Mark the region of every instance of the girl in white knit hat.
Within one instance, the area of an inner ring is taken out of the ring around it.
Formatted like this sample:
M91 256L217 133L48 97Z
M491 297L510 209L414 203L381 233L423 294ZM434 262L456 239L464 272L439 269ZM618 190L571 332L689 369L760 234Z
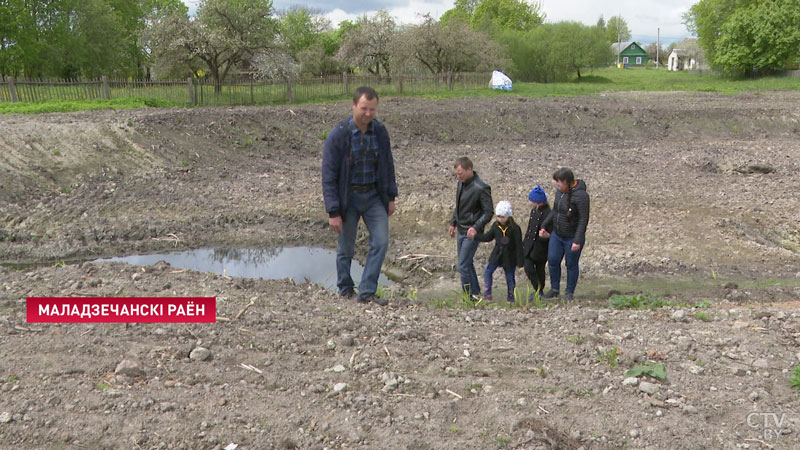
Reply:
M485 233L475 235L475 239L482 242L488 242L494 239L495 245L484 273L485 288L484 299L492 301L492 279L495 271L499 266L504 269L507 285L507 299L510 303L514 303L515 271L517 267L523 267L524 261L522 253L522 243L521 230L512 217L512 207L510 201L502 200L496 205L495 214L498 218Z

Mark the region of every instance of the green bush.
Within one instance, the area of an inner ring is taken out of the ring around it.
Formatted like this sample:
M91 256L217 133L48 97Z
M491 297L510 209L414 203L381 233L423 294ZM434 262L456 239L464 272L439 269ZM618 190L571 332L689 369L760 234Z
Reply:
M662 381L666 379L666 373L664 364L650 362L649 360L642 365L637 365L626 372L625 377L639 377L646 375Z
M789 381L790 386L800 390L800 365L794 367L793 371L793 375L792 377Z
M653 295L647 294L637 294L635 295L614 295L609 298L609 304L612 309L655 309L666 306L670 304L662 299Z

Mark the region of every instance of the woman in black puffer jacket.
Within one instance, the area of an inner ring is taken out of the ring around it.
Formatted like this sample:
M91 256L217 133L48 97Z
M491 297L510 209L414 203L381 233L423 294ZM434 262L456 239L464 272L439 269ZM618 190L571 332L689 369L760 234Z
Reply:
M553 175L557 188L552 212L542 225L542 229L552 227L552 231L548 248L548 260L551 288L543 297L548 298L558 297L561 274L561 260L565 260L567 272L567 280L565 292L565 301L572 301L579 276L579 261L581 253L585 245L585 235L590 213L590 198L584 181L575 179L573 172L568 168L560 168ZM540 235L547 232L540 230Z

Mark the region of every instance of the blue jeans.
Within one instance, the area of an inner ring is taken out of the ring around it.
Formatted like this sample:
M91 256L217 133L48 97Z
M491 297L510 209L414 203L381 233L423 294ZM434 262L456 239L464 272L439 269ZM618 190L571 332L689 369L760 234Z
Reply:
M478 247L479 241L474 240L459 232L457 236L457 241L458 261L457 266L461 281L463 290L471 294L476 295L480 294L479 280L475 269L473 259Z
M561 275L561 260L565 259L567 275L566 293L574 294L577 284L579 276L579 262L580 256L585 244L576 252L572 251L573 238L561 238L554 230L550 238L548 250L548 263L551 285L551 289L555 291L559 291Z
M352 259L354 255L359 221L362 217L369 232L369 250L358 290L361 299L376 293L382 265L388 248L389 228L388 213L376 190L366 192L351 192L347 210L343 216L343 228L338 237L337 266L337 286L341 294L353 290L354 284L350 271Z
M514 300L514 291L516 283L515 280L515 268L507 269L503 268L506 280L508 293L507 294L507 300ZM484 292L491 295L493 280L493 275L495 271L499 267L499 264L488 263L485 270L484 279L486 287Z

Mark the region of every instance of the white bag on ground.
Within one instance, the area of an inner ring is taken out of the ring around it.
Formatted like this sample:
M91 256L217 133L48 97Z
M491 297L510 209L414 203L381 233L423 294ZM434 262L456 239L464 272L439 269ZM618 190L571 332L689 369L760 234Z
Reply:
M490 86L495 89L512 90L512 81L507 75L500 71L495 70L494 72L493 70Z

